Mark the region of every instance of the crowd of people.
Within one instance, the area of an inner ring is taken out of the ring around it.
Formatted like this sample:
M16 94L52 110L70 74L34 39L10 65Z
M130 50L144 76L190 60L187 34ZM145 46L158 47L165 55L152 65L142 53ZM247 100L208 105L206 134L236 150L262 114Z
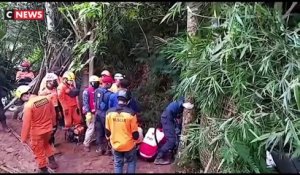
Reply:
M30 86L26 85L20 85L17 89L15 94L17 98L24 102L23 117L23 124L21 134L21 142L30 144L36 159L37 163L41 173L48 173L48 168L55 169L59 166L54 158L55 142L55 133L60 126L66 133L68 141L75 141L79 142L81 137L83 138L84 151L91 152L91 144L95 135L96 143L96 153L100 155L112 155L114 162L114 169L115 173L122 173L125 161L128 164L126 173L135 173L138 154L147 159L155 159L154 163L160 165L170 164L172 160L172 155L174 150L178 144L178 137L180 133L180 120L184 108L191 109L194 105L190 103L185 103L183 98L172 102L167 106L161 116L160 127L153 130L150 128L145 136L141 127L141 111L137 101L132 95L129 89L130 81L120 73L116 73L113 78L111 74L107 69L101 72L100 76L95 75L89 76L89 85L81 94L75 82L76 77L74 73L68 70L61 75L61 68L54 68L43 77L37 96L30 93ZM25 62L22 66L27 68L16 74L19 79L27 76L33 80L34 75L29 70L30 63ZM0 106L0 118L3 128L7 128L3 107ZM82 95L82 108L79 101L78 95ZM153 131L154 134L148 134Z

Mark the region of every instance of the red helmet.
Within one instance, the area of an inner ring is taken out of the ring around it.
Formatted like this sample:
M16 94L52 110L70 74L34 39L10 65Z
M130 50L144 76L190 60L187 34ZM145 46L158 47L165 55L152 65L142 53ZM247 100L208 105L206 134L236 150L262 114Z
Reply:
M31 65L29 61L25 60L21 63L22 68L23 67L30 67Z

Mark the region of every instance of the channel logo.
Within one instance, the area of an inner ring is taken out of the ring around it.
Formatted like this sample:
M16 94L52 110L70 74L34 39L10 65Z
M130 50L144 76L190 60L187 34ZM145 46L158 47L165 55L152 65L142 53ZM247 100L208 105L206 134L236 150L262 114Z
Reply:
M4 13L4 19L7 20L44 20L45 18L45 10L5 10Z

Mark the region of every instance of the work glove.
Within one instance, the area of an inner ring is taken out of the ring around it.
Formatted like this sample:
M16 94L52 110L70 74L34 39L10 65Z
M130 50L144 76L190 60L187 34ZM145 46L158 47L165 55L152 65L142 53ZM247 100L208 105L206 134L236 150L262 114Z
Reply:
M75 97L79 95L80 91L80 90L76 88L72 88L68 94L69 96L74 98Z
M92 114L89 112L88 112L85 117L86 117L86 120L87 124L91 124L90 123L92 119Z

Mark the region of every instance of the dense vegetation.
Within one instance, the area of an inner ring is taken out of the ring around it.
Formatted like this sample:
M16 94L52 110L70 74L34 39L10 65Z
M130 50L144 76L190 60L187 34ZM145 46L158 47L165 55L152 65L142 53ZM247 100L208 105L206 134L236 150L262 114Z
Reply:
M273 10L256 3L252 5L237 3L232 6L222 4L216 12L219 17L219 26L213 26L209 23L203 22L199 29L198 35L187 41L186 36L174 38L162 51L171 59L176 67L181 67L181 80L177 88L178 92L183 93L188 92L193 94L196 100L198 110L197 117L201 122L197 124L192 124L189 133L189 144L186 149L186 160L192 160L201 158L201 161L208 161L209 157L205 157L205 150L212 152L216 147L216 157L218 164L214 167L216 171L219 165L222 165L222 172L266 172L265 155L266 148L273 148L278 145L282 147L287 147L289 151L295 155L299 155L299 90L299 80L300 68L299 55L300 41L297 27L287 26L280 16Z
M300 72L299 51L299 24L292 16L288 24L276 11L258 3L215 3L199 6L201 13L196 36L191 36L186 32L188 12L184 7L184 3L169 3L165 2L147 3L128 2L120 3L88 3L60 3L50 3L53 22L53 30L49 28L48 22L8 21L3 21L1 16L0 29L0 73L0 79L6 79L0 85L8 89L13 89L14 73L13 67L26 57L34 63L33 71L39 71L43 59L49 51L46 46L67 42L72 49L72 57L75 61L72 68L79 72L94 55L95 74L99 74L103 69L109 69L112 73L119 72L124 73L132 82L131 88L141 104L144 127L154 126L159 120L160 114L168 102L180 95L189 94L195 98L196 108L196 120L190 126L188 132L188 143L185 149L185 156L181 158L182 165L191 165L200 170L200 163L214 172L266 172L265 157L265 149L276 145L287 146L294 155L299 154L299 122L298 118L300 105L299 82L298 76ZM44 3L0 3L1 9L25 7L30 8L44 7ZM212 163L208 160L213 157Z

